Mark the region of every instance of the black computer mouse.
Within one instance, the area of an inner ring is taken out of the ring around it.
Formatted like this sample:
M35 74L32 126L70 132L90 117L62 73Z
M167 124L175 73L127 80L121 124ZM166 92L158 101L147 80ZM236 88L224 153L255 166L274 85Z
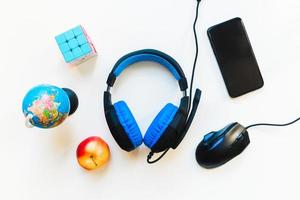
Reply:
M211 132L205 135L203 139L197 147L196 152L196 159L200 166L207 168L214 168L222 165L238 155L249 145L250 141L249 136L247 130L243 126L236 122L226 126L226 127L220 130L215 132Z

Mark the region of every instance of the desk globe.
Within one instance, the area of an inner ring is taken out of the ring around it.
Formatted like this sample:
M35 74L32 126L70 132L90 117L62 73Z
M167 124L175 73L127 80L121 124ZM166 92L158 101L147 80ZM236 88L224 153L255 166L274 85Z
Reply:
M68 116L73 114L76 110L78 106L78 99L76 94L71 89L65 88L61 88L51 85L42 84L34 87L28 91L23 100L22 107L23 112L26 118L26 122L27 126L31 127L35 126L41 128L52 128L57 126L61 124Z

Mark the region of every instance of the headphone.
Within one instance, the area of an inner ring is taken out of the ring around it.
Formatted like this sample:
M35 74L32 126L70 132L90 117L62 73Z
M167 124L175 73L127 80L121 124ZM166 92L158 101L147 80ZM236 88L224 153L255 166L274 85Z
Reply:
M188 84L184 73L178 62L170 56L160 51L152 49L145 49L130 53L120 58L114 66L107 79L107 89L104 93L104 108L106 120L112 135L120 148L128 152L132 151L138 147L143 143L151 150L147 158L148 163L154 163L164 156L170 148L176 149L183 139L187 132L194 118L201 96L201 91L197 88L193 100L193 107L189 115L191 104L191 98L187 94ZM166 68L171 72L174 78L178 81L179 87L183 94L179 106L168 103L157 115L151 124L143 137L139 127L134 117L125 101L120 101L113 104L111 98L111 93L110 91L119 75L128 67L136 63L148 61L157 63ZM156 161L150 161L150 160L154 153L159 153L164 152Z

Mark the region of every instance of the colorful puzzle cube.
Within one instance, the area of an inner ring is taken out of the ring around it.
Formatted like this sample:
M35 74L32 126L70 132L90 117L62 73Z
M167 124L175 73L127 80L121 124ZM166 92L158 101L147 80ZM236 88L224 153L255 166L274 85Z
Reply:
M76 65L80 64L85 61L94 56L98 54L92 42L89 37L86 33L85 29L80 25L70 30L55 37L55 39L64 58L65 62L70 63L68 64Z

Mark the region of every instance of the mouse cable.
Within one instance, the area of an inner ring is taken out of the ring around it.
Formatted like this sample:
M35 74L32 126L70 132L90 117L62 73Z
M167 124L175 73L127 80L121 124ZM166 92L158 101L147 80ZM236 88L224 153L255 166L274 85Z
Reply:
M199 47L198 46L198 39L197 35L196 26L198 18L199 11L199 7L201 0L197 0L196 14L195 19L193 25L193 30L195 41L196 50L195 55L192 72L190 86L190 92L189 96L190 98L188 108L188 112L187 114L189 115L191 107L192 97L192 92L195 70L197 62L198 56ZM151 151L148 155L147 158L147 162L150 164L152 164L158 161L168 152L170 148L168 148L156 159L152 161L151 160L151 159L154 154L155 153Z
M288 123L282 124L277 124L261 123L253 124L246 127L245 129L247 129L258 126L275 126L279 127L288 126L293 124L299 121L300 119L300 117Z

